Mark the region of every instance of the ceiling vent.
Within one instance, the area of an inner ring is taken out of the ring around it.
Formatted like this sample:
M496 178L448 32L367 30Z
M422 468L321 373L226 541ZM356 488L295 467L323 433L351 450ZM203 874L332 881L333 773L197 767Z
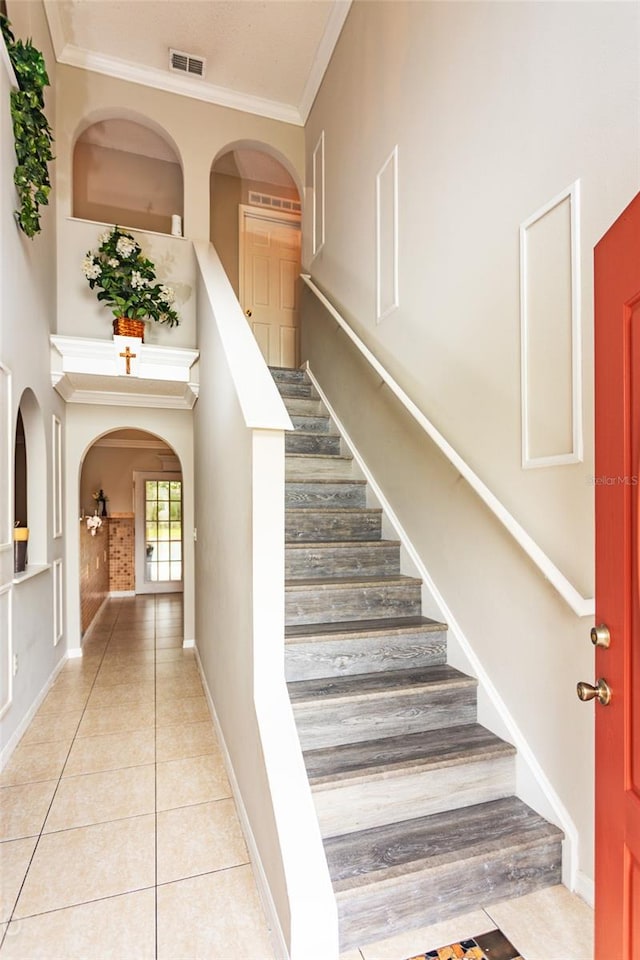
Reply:
M169 68L173 71L199 77L204 77L205 67L205 58L170 48Z

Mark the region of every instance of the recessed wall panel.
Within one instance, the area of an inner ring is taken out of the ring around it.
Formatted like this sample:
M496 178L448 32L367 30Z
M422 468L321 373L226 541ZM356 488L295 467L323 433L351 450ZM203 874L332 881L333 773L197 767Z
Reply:
M396 146L377 175L376 182L376 233L377 323L386 318L398 305L399 300L398 293L398 150Z
M12 427L11 404L11 375L8 369L0 364L0 547L10 548L12 541L13 511L12 499L13 479Z
M578 192L575 186L547 205L521 227L521 306L523 467L549 466L575 462L582 457L579 302L577 215Z
M52 508L53 538L62 537L62 425L59 419L53 414L52 421Z
M53 642L55 647L59 643L62 638L64 630L63 607L63 563L62 559L56 559L53 563L53 576L52 580L53 588Z
M312 240L312 255L314 256L321 250L325 240L325 154L324 131L323 131L313 152L312 163L313 209Z

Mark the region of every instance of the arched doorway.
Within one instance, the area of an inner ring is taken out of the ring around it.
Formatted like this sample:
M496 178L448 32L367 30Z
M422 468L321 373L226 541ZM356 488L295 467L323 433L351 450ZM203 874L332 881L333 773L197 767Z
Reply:
M183 474L180 460L171 446L156 435L144 430L125 428L112 430L97 438L86 451L80 470L79 493L81 508L80 535L80 577L81 629L84 634L107 596L118 597L150 593L168 593L183 592L183 553L184 549Z
M298 282L301 254L301 201L298 186L283 161L258 144L240 143L230 146L221 152L212 165L210 185L211 201L211 241L215 247L267 363L276 366L297 366L299 362L298 321Z

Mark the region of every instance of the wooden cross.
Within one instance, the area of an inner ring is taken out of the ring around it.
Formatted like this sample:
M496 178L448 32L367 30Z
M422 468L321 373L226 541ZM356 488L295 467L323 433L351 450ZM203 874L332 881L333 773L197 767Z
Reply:
M131 352L129 345L127 345L125 351L120 353L119 356L125 359L126 363L126 373L128 376L131 372L130 365L131 359L137 358L137 354Z

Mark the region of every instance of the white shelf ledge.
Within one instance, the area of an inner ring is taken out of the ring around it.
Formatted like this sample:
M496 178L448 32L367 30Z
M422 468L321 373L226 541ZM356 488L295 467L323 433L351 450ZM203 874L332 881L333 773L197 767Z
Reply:
M27 564L25 571L20 573L15 574L12 581L15 586L25 581L35 577L45 572L51 568L51 564Z
M115 336L110 340L103 340L51 335L51 376L53 388L69 403L80 403L186 409L193 409L199 390L197 367L199 356L198 350L146 344L137 338Z

